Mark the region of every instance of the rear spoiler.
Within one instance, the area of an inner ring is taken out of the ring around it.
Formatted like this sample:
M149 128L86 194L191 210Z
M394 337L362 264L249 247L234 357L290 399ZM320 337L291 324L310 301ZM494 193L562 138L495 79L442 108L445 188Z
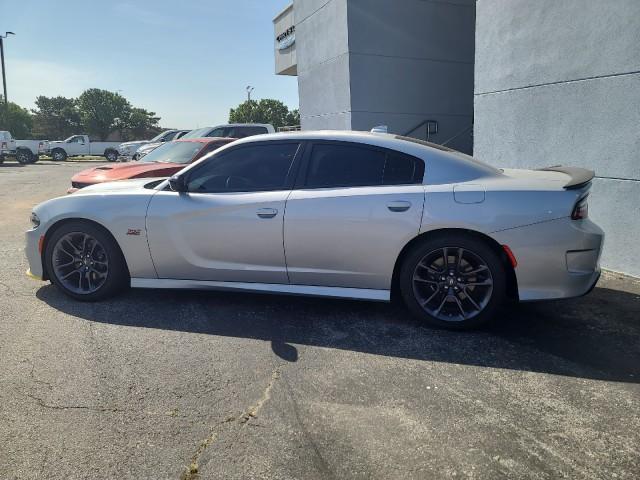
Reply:
M575 167L553 166L539 169L540 171L553 171L563 173L570 176L569 182L562 187L568 190L574 189L578 189L590 183L595 176L595 172L587 169Z

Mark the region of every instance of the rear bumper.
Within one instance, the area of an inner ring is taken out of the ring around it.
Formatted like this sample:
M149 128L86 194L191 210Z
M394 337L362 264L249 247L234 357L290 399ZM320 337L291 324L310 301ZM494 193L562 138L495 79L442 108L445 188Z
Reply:
M518 265L515 270L520 301L543 300L575 297L585 295L595 287L600 275L600 266L599 262L604 239L604 231L590 220L573 221L568 218L555 220L498 232L492 235L499 243L509 246L517 259Z

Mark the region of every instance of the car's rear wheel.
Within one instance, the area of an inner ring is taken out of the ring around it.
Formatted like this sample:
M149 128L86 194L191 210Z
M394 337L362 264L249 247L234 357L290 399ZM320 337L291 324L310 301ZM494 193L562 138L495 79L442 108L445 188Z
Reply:
M402 265L400 275L400 288L403 299L410 310L417 316L435 326L453 329L462 329L478 327L490 321L505 297L506 276L504 267L499 256L487 242L473 236L457 234L437 234L414 247L406 256Z
M96 301L110 297L128 286L129 277L125 260L118 246L111 236L102 228L89 222L75 221L64 224L53 232L52 236L48 239L45 254L45 260L49 277L54 284L66 294L76 299L86 301Z
M32 156L33 154L29 150L21 149L16 152L16 160L21 164L27 164L32 163Z
M114 150L107 150L104 155L106 159L110 162L114 162L117 161L118 157L118 153Z

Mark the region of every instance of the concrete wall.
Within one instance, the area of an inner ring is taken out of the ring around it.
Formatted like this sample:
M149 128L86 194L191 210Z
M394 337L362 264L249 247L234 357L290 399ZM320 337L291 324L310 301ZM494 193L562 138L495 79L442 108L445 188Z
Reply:
M302 128L306 130L317 129L349 129L351 125L350 104L350 88L347 25L347 0L295 0L294 5L298 67L298 81L301 121Z
M609 0L605 2L578 0L478 0L476 14L475 115L474 152L476 157L498 166L535 168L556 164L584 166L595 170L597 175L590 198L590 215L607 233L602 263L607 268L640 277L640 102L640 0Z
M393 0L294 0L301 121L303 129L327 128L368 130L377 125L388 125L391 132L403 134L428 118L439 122L439 133L430 140L441 142L470 126L473 119L473 75L475 8L475 0ZM471 134L459 136L452 147L471 152ZM425 127L413 131L412 136L426 138Z

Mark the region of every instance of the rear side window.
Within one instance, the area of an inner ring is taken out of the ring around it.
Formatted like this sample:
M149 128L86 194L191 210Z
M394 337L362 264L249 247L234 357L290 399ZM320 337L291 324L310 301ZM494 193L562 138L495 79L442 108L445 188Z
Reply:
M260 134L264 134L268 133L266 127L254 126L248 126L246 127L234 127L234 131L231 136L235 138L242 138Z
M305 182L305 187L312 188L348 187L409 184L421 183L424 172L424 163L420 159L394 151L366 147L355 144L348 144L318 144L314 145L308 164Z
M424 172L424 162L418 158L398 152L392 151L388 151L383 177L383 185L396 185L422 183Z

